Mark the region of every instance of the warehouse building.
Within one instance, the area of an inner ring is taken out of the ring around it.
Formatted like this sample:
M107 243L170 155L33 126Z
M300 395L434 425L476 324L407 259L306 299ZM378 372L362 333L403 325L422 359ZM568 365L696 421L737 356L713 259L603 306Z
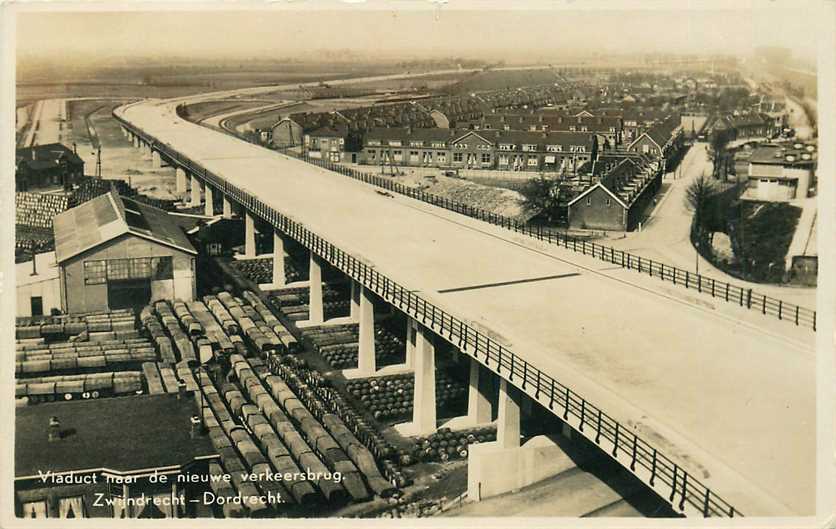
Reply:
M109 192L56 216L54 222L56 258L58 264L62 311L71 313L144 306L153 300L178 298L191 301L196 294L195 273L196 251L180 226L167 212Z
M54 143L17 149L15 163L15 176L16 190L20 191L57 186L67 188L82 178L84 174L84 162L74 151L59 143Z

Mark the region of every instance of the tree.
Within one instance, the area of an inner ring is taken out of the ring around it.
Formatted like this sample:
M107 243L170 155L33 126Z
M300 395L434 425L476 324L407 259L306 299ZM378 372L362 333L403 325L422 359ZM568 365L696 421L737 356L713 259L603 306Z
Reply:
M524 205L528 210L539 212L545 215L549 223L553 223L558 216L559 200L559 181L548 177L541 173L537 176L529 179L520 191L524 198Z
M692 212L692 239L698 248L705 238L705 227L709 219L709 212L711 204L711 197L716 194L718 190L714 181L703 173L697 178L689 184L685 191L685 206L688 211ZM699 272L699 257L697 252L696 263L697 274Z

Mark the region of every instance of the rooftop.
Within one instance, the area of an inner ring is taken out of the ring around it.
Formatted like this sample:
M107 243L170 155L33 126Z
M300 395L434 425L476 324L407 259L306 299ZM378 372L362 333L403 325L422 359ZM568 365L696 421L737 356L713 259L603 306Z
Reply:
M30 170L40 170L52 168L64 161L71 164L78 165L83 165L83 161L79 156L66 146L60 143L50 143L52 144L36 145L31 147L21 148L16 150L16 161L17 165L21 165L25 164Z
M770 164L786 166L790 167L795 166L806 166L814 164L817 158L817 150L815 146L808 144L797 143L793 144L778 144L764 145L757 148L753 151L749 159L751 163L760 164Z
M38 471L68 472L103 468L123 472L187 464L197 457L215 455L214 450L207 436L190 439L190 418L198 412L193 399L178 400L174 394L161 394L38 404L16 409L15 462L15 477L22 478L38 475ZM48 438L48 424L51 416L56 416L60 422L62 439L50 442Z
M181 228L166 211L123 197L112 191L64 212L54 218L56 258L59 263L103 243L128 233L154 241L196 255L196 251Z

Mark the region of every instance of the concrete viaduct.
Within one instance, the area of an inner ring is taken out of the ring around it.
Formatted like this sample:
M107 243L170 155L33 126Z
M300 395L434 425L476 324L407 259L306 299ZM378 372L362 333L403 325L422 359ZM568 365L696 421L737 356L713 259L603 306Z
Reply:
M256 224L269 226L274 238L273 287L284 286L284 243L291 238L310 250L310 326L324 324L321 277L326 262L352 279L351 319L360 323L359 364L345 376L362 377L386 374L375 365L373 326L375 297L409 316L407 362L395 369L415 371L414 421L400 427L406 435L425 435L437 429L435 398L435 346L444 339L472 359L467 417L457 419L458 427L482 424L491 420L491 405L478 379L491 373L501 378L498 405L497 442L476 446L469 456L469 496L477 486L484 496L508 491L548 476L551 445L520 443L520 417L533 401L552 411L572 433L593 441L684 515L722 517L746 515L810 515L815 509L815 395L813 343L798 343L655 291L657 283L638 276L628 282L602 273L600 261L520 236L470 218L407 198L381 193L370 186L180 119L176 100L130 103L113 111L125 134L160 167L164 161L175 169L177 192L188 194L191 205L203 205L207 216L244 217L246 257L256 256Z

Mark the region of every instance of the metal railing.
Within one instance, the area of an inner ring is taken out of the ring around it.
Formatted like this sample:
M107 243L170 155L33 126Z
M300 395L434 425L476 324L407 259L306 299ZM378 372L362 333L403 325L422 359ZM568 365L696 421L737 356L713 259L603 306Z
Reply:
M296 158L357 180L446 209L527 235L531 237L600 259L606 262L643 273L706 294L710 293L712 297L783 320L788 320L798 326L808 327L816 332L816 311L758 293L753 290L682 269L607 246L568 235L560 231L520 222L513 218L497 214L399 183L389 178L378 176L323 160L291 153Z
M705 517L732 517L743 515L692 475L637 435L572 390L475 328L390 279L274 209L250 193L217 176L152 136L136 130L132 125L114 114L120 123L161 151L173 161L213 186L255 215L295 240L448 342L505 378L516 387L548 408L598 445L669 501L680 512L700 513Z

